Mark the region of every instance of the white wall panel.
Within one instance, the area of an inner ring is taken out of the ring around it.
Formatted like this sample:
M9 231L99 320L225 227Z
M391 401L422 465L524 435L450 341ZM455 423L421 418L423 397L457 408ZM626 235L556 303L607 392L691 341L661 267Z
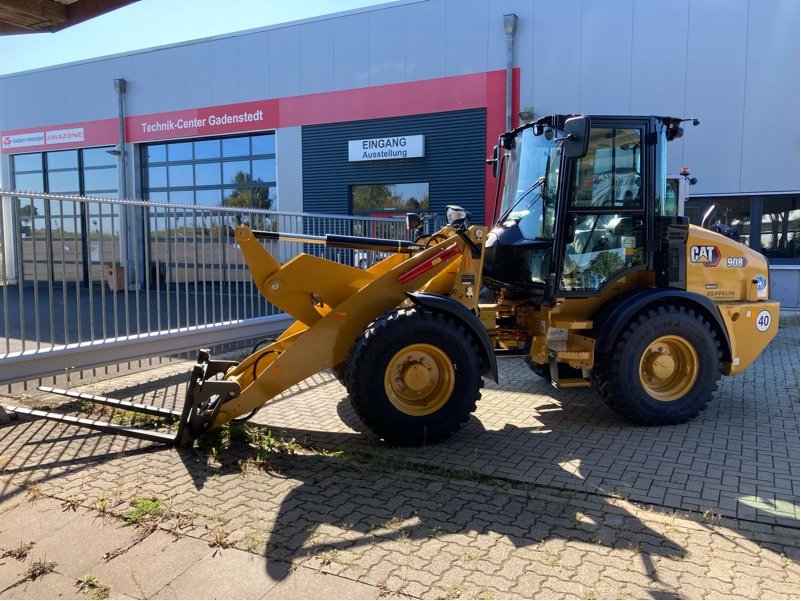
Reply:
M179 52L177 48L168 48L156 53L155 72L157 79L160 98L160 109L164 111L176 110L187 106L187 101L192 97L187 94L183 72L183 54Z
M767 11L763 3L751 1L749 8L748 37L742 144L742 159L740 189L745 192L772 190L797 190L799 182L799 0L775 0Z
M447 46L446 51L446 75L458 75L486 71L488 64L487 48L488 38L487 22L490 13L487 0L438 0L446 3L446 20L444 26Z
M406 14L403 6L394 8L379 10L369 13L369 29L363 37L369 44L369 83L373 86L401 82L406 80Z
M237 37L239 56L239 63L238 68L240 97L245 101L272 97L270 82L270 69L268 39L264 34L250 34Z
M527 56L522 45L519 52L521 71L530 71L533 75L530 86L523 87L521 91L521 107L533 106L536 115L540 116L558 113L574 113L579 111L580 84L582 11L581 0L563 0L557 3L550 0L536 0L534 4L533 42L527 60L522 60Z
M335 20L335 54L334 77L336 89L347 89L369 86L369 59L366 35L369 25L369 16L365 12L346 18Z
M716 193L733 193L739 191L739 170L741 158L742 122L745 87L745 68L748 0L692 0L690 4L689 36L688 43L686 113L701 119L701 126L687 133L685 143L684 162L691 167L699 182L693 189L693 194Z
M33 74L22 76L19 81L14 81L15 91L19 94L16 104L26 123L30 125L42 125L41 120L45 119L49 123L49 114L54 112L54 99L61 95L54 94L49 80Z
M301 53L300 49L301 39L299 25L271 30L268 37L268 54L270 85L270 90L275 97L283 97L299 95L302 93L301 78Z
M631 106L631 71L633 0L607 0L603 2L584 0L582 8L580 36L581 52L580 111L599 114L629 114ZM570 44L572 39L577 41L577 35L564 35L565 44ZM560 28L571 32L575 33L572 28Z
M289 212L303 212L302 146L302 127L297 127L280 128L276 130L276 178L278 201L278 210Z
M333 90L334 86L334 24L332 20L324 20L300 25L301 47L301 87L303 95Z
M445 76L446 70L446 39L444 34L444 24L446 20L446 3L440 1L413 4L405 6L406 18L406 81L435 78Z
M127 110L129 114L145 114L161 111L164 103L160 89L158 73L159 56L158 52L149 52L131 56L130 66L126 70L126 79L132 81L127 91Z
M681 117L691 117L685 110L686 79L687 25L689 18L689 0L663 0L659 2L634 2L632 53L630 110L632 114L651 114ZM685 138L671 142L668 146L668 173L677 175L682 165ZM699 130L687 125L687 139L692 138Z
M209 79L207 84L210 88L212 104L228 104L241 101L241 96L239 72L241 60L237 38L224 38L207 45L208 53L205 59L208 63Z

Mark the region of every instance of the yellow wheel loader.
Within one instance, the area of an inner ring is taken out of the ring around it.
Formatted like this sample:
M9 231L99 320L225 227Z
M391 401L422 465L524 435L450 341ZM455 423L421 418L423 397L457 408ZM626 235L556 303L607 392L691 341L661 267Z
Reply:
M483 378L498 379L497 356L517 356L556 387L595 386L605 403L628 420L643 425L675 424L693 418L707 405L721 376L743 372L778 332L779 303L769 300L769 270L764 256L729 238L688 224L666 192L666 145L683 134L682 119L664 117L551 115L502 134L490 162L499 184L495 208L498 216L493 228L469 224L469 214L457 206L448 206L446 226L432 235L422 235L420 215L406 217L415 241L392 241L346 236L289 235L238 228L235 234L259 291L266 299L297 320L276 339L240 362L213 360L202 350L190 379L182 412L176 435L124 428L123 433L160 442L187 445L206 432L230 421L245 419L289 387L329 367L346 387L356 412L371 430L392 444L426 444L443 440L467 421L480 397ZM281 266L262 244L282 240L390 253L366 271L302 253ZM121 427L18 408L10 410L120 433ZM43 388L70 396L134 410L165 411L87 394Z

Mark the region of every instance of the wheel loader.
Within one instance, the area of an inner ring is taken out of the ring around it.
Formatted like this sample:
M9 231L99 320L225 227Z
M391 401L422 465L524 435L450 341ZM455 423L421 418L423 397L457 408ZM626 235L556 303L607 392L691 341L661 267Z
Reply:
M430 235L422 235L421 216L409 214L410 239L394 241L348 236L291 235L239 227L234 234L261 295L297 320L278 337L239 362L214 360L203 349L191 374L182 411L163 410L83 393L42 387L48 391L99 403L180 418L176 434L131 428L21 408L12 411L170 444L190 445L201 435L230 421L247 419L264 404L309 376L330 368L346 388L355 411L370 429L390 444L419 445L441 441L465 424L479 399L484 378L498 381L497 357L521 357L533 372L558 388L594 386L607 405L631 423L653 426L686 422L708 404L722 375L736 375L750 366L778 331L779 303L770 300L769 269L764 256L733 240L689 224L666 194L666 146L683 134L682 119L651 116L552 115L503 133L489 162L498 181L493 227L471 224L469 213L457 206L448 206L446 226ZM302 253L281 266L263 245L277 240L386 253L385 259L365 270Z

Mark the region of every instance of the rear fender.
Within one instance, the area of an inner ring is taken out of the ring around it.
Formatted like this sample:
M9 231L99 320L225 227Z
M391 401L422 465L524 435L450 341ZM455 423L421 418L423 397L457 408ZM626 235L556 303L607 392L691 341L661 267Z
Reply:
M430 310L449 315L463 325L479 344L482 355L483 364L485 369L482 375L498 383L498 373L497 362L490 337L479 318L471 311L459 302L448 297L436 294L421 292L408 292L407 297L416 305Z

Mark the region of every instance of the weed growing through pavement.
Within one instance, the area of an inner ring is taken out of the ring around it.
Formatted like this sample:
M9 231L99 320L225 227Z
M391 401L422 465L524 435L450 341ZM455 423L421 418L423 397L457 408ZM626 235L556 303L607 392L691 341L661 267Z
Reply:
M272 431L268 430L265 432L263 428L246 424L244 431L246 441L257 449L292 455L298 453L302 448L300 444L296 442L295 438L286 439L273 435Z
M3 593L19 585L29 581L33 581L45 575L54 571L57 564L55 562L51 562L44 560L38 560L31 563L20 579L1 590L0 593Z
M36 543L32 541L28 543L21 543L19 547L9 550L5 550L0 557L1 558L11 557L19 561L23 561L27 558L28 554L35 544Z
M215 555L221 549L225 549L233 547L236 543L228 539L228 533L221 528L216 528L211 534L212 540L208 543L210 547L215 548Z
M82 497L75 495L69 497L62 502L62 509L65 511L77 511L84 499Z
M93 599L99 600L108 599L110 592L110 587L98 581L96 577L92 575L88 575L81 579L76 579L76 586L79 592L88 596Z
M464 582L454 582L449 585L445 590L445 594L442 596L436 598L440 599L455 599L460 598L464 590Z
M26 502L32 503L44 496L44 494L39 486L35 484L27 485L26 492Z
M32 581L54 571L57 563L44 560L37 560L32 563L26 571L24 575L24 580Z
M324 566L328 566L329 565L336 560L339 553L336 549L325 551L317 552L314 557Z

